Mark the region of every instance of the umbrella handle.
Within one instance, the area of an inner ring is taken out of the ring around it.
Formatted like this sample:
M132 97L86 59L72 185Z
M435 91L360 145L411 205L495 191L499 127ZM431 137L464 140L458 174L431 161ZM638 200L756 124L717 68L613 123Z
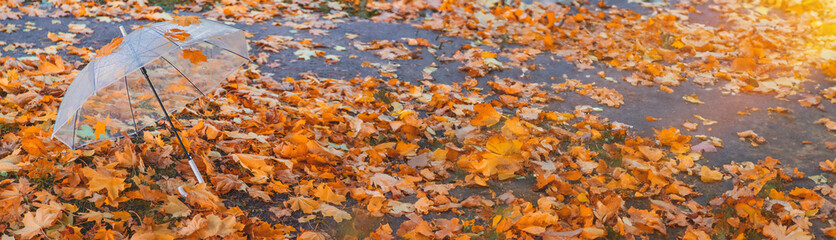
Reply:
M174 134L177 138L186 153L188 158L188 162L199 183L204 183L204 180L200 172L192 158L188 150L183 143L177 131L178 131L174 125L171 119L166 111L164 106L148 76L144 67L141 67L141 71L145 77L148 82L158 101L169 123ZM181 185L178 189L179 193L186 198L187 194ZM127 34L123 26L119 26L119 30L124 38Z

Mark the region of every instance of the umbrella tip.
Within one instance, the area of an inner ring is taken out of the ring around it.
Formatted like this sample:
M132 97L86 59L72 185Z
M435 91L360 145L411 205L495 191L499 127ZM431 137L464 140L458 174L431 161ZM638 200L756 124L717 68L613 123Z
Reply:
M119 26L119 29L123 37L125 37L127 35L126 31L123 26Z

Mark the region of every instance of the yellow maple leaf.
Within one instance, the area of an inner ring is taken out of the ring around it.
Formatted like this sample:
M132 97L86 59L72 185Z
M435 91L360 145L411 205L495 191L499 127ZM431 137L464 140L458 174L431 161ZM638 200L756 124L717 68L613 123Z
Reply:
M476 105L473 107L477 114L474 118L470 121L472 125L477 126L492 126L500 121L501 115L493 106L487 103L482 103Z
M103 168L93 169L88 167L82 168L82 174L89 179L88 183L88 187L91 191L96 192L102 190L107 190L107 195L109 199L114 200L118 197L119 193L125 189L127 184L124 183L126 178L118 177L114 176L112 170L107 169Z

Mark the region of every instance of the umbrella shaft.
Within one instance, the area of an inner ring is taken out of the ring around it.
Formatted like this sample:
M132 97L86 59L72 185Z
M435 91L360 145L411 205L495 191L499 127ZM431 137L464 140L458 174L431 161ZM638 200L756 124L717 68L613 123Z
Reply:
M186 154L189 160L189 162L195 173L197 178L200 183L204 182L202 177L198 171L196 171L196 167L188 150L185 146L178 132L164 106L164 105L148 75L145 67L141 67L140 70L143 75L147 81L159 104L175 136L179 142L183 150Z

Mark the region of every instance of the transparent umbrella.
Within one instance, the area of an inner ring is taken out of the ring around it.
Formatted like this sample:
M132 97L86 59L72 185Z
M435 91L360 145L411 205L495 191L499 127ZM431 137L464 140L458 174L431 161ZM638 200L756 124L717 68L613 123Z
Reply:
M52 136L74 149L99 141L120 137L120 133L135 134L164 117L167 119L172 131L186 152L190 164L199 182L204 181L168 115L177 111L196 98L204 96L248 60L248 48L243 31L217 22L196 18L188 24L165 22L145 26L126 35L119 46L109 55L98 57L81 70L67 89L57 114Z

